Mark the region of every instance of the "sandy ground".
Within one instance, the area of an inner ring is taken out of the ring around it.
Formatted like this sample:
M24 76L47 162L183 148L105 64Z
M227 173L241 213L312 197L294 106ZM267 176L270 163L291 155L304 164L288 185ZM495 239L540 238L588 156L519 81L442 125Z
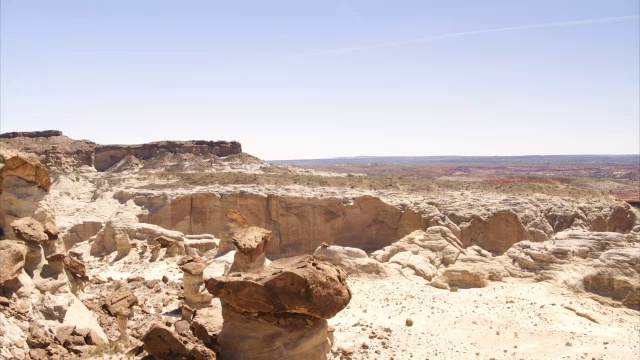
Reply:
M636 359L640 359L640 312L627 309L606 307L594 301L548 283L538 283L513 279L508 283L493 282L487 288L461 289L455 292L433 288L425 283L399 277L385 280L366 280L355 278L348 280L354 295L349 306L328 322L335 328L334 358L338 359L345 353L352 353L352 359ZM577 312L592 317L597 323L577 314ZM407 326L407 319L413 320L413 326Z

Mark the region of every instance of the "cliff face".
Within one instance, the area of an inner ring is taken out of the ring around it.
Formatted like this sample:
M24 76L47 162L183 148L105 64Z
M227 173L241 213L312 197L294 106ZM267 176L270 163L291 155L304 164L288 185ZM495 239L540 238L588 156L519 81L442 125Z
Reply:
M39 161L52 172L71 172L83 166L94 167L99 171L105 171L122 161L132 157L142 161L157 158L167 154L174 155L186 154L204 157L208 156L225 157L230 155L242 153L242 148L240 143L233 141L167 141L150 143L138 145L101 145L85 140L75 140L63 135L61 131L51 130L46 131L24 132L17 132L0 134L0 161L16 155L24 156Z

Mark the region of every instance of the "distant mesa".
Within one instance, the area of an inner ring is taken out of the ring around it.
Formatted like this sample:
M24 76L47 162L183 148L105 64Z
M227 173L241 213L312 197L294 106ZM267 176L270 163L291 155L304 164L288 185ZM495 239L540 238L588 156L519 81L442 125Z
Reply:
M15 132L1 133L0 138L8 139L21 137L32 138L40 138L45 137L43 138L58 136L63 136L62 131L56 130L45 130L43 131L21 132Z
M14 148L20 152L33 154L46 166L53 169L62 169L69 171L80 166L90 166L99 171L105 171L129 156L143 161L156 158L165 154L190 154L198 156L209 156L224 157L242 153L242 148L240 143L236 141L212 141L202 140L180 141L164 141L133 145L102 145L84 140L73 140L63 135L62 131L54 130L22 132L13 132L0 134L0 139L6 139L6 148ZM20 141L19 138L34 139L30 141Z

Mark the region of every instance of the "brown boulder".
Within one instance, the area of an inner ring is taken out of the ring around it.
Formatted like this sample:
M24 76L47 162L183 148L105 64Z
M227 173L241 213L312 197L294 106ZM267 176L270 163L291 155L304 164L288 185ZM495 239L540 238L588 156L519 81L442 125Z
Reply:
M187 357L189 353L189 349L180 341L180 337L174 331L167 327L158 324L154 324L141 339L148 354L152 356L154 359L163 360L169 360L182 359Z
M107 295L105 301L102 306L111 316L116 316L120 314L127 316L129 315L129 309L138 303L138 299L128 287L122 286L114 292Z
M5 162L4 166L0 171L0 180L4 181L6 177L13 176L18 177L27 181L34 183L46 191L49 191L52 183L49 173L38 161L30 160L20 156L16 156L9 159Z
M16 278L20 275L25 264L25 258L27 251L27 247L23 244L19 242L7 240L0 241L0 288L6 282Z
M39 243L49 240L49 236L45 232L45 228L41 223L30 217L25 217L14 221L10 224L17 238L21 240Z
M205 346L211 349L219 350L218 336L223 327L223 320L220 308L208 307L197 311L195 316L192 321L193 332L196 337L203 342Z
M336 266L307 255L286 258L275 261L256 274L246 273L239 273L240 276L211 278L206 281L207 290L215 296L220 298L240 312L283 313L293 313L304 314L319 318L328 319L334 316L348 304L351 298L351 293L346 281L347 275L343 270Z
M86 265L82 261L72 257L68 256L64 256L63 260L64 268L74 275L80 278L84 279L88 279L86 271Z

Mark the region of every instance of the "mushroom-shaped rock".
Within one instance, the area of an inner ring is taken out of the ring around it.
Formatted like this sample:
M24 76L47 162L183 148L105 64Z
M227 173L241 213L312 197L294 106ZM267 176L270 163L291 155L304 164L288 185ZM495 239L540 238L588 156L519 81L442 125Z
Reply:
M232 242L237 250L234 256L234 261L228 272L256 272L265 265L266 258L265 251L272 239L272 232L263 228L255 227L250 227L239 231L234 234L232 238Z
M293 313L304 314L319 318L328 319L334 316L348 304L351 298L351 292L346 282L347 274L338 267L309 255L276 260L256 274L248 273L239 273L229 277L216 277L206 280L207 291L223 300L237 311L252 313Z
M203 272L207 265L202 259L194 256L185 256L178 261L178 265L183 272L183 285L184 289L185 303L188 307L197 310L209 306L213 297L204 287L204 281Z
M4 179L10 176L15 176L30 182L34 183L46 191L50 189L52 182L48 172L38 161L30 160L20 156L16 156L9 159L4 163L4 167L0 171L0 180L4 181Z

